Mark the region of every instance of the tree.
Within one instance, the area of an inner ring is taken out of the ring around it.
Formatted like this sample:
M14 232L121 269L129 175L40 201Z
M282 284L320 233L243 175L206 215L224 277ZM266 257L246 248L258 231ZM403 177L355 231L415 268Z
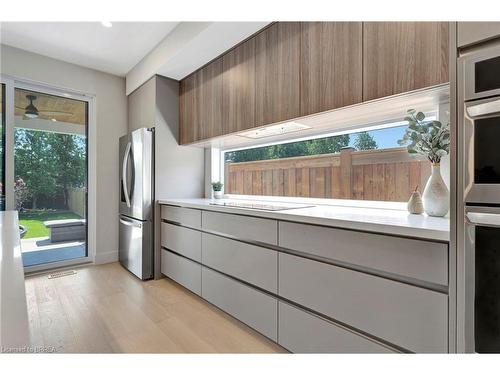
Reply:
M311 155L330 153L338 153L344 147L349 146L350 136L347 134L344 135L327 137L308 141L308 154Z
M85 185L85 143L82 137L75 135L55 133L49 133L48 138L48 142L51 148L53 158L52 160L53 166L56 170L55 177L58 191L63 193L65 207L68 207L69 191L69 187L80 187Z
M17 176L22 179L31 195L33 208L38 208L38 199L42 196L53 198L62 193L64 199L64 204L68 208L68 190L72 187L80 187L85 185L86 175L85 159L86 155L86 144L84 136L56 133L18 128L15 131L15 171Z
M50 147L47 142L48 136L46 132L36 131L19 128L15 129L15 150L14 154L15 162L15 172L25 183L32 195L32 207L37 209L38 199L41 195L45 195L53 197L57 193L56 185L56 181L53 174L52 161L52 157L50 153Z
M377 149L378 147L376 142L374 139L368 132L364 131L357 134L356 138L354 142L354 145L357 150L364 150Z
M274 145L250 149L227 152L225 155L225 162L240 162L262 160L267 160L292 157L304 156L340 152L341 148L348 146L350 139L348 134L344 135L334 136L324 138L302 141Z

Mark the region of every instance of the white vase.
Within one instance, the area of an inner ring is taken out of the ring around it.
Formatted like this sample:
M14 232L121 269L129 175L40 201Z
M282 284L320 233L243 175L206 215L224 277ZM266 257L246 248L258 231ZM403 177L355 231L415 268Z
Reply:
M439 164L432 164L432 173L428 180L423 193L423 203L425 212L430 216L443 217L449 212L449 191L441 175Z
M217 199L221 199L223 196L222 191L214 191L214 198Z

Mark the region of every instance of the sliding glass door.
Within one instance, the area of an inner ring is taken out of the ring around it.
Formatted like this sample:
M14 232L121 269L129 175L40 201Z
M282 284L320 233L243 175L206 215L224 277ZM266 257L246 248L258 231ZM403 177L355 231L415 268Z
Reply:
M6 155L5 168L2 168L2 186L12 189L5 200L7 208L18 210L21 238L21 247L24 266L28 270L42 270L89 260L88 241L88 153L89 101L84 96L73 95L37 85L30 85L22 82L13 81L2 86L11 96L10 104L5 102L3 113L7 112L6 120L2 120L2 129L7 128L6 139L2 142L1 155ZM3 152L7 143L7 153Z

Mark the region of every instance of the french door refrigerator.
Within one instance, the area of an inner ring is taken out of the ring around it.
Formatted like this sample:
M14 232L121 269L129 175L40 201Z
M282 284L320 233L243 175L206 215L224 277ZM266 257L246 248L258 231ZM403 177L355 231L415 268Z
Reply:
M119 146L120 158L120 190L119 213L119 260L121 264L140 279L145 280L153 277L154 247L154 227L153 223L154 197L154 128L140 128L120 138Z

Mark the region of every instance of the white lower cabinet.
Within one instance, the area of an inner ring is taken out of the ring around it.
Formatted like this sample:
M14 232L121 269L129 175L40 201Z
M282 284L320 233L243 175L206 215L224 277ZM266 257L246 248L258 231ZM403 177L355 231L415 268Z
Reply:
M294 353L393 353L393 350L367 338L352 332L289 304L279 301L279 330L278 343L285 348Z
M161 225L161 245L169 250L170 250L191 259L201 263L201 241L202 235L199 231L163 222Z
M218 307L272 340L277 341L277 300L273 297L207 268L202 266L202 297Z
M202 241L203 247L202 264L219 271L274 293L277 293L277 269L278 255L276 251L253 245L209 234L203 232Z
M195 228L201 228L201 210L173 206L163 205L161 208L161 218L166 220L184 225Z
M279 295L298 304L374 336L413 352L426 353L446 353L448 349L448 295L347 269L283 253L279 253Z
M161 256L161 272L165 275L198 295L201 295L201 265L197 263L163 249Z

